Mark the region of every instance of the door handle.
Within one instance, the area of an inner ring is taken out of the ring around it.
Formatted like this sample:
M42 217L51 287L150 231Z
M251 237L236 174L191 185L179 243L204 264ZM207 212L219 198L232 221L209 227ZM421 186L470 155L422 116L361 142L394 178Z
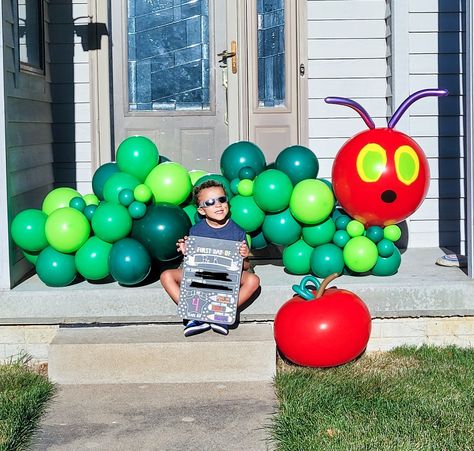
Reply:
M227 67L227 61L230 57L231 59L231 63L232 73L235 74L237 73L237 61L236 57L237 53L237 45L236 41L232 41L231 44L231 49L230 51L224 50L216 55L222 59L218 59L219 63L222 63L221 67Z

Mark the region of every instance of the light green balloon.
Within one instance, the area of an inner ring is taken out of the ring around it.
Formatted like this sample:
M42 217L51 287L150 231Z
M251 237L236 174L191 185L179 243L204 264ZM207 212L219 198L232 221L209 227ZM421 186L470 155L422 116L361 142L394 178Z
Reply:
M282 258L283 264L285 268L289 273L294 274L301 275L310 273L310 263L311 255L313 251L313 247L309 245L303 240L300 239L294 243L285 248L283 252Z
M75 197L81 197L80 193L72 188L66 187L61 187L51 190L46 196L43 201L42 206L42 211L48 215L57 209L62 208L69 207L69 202Z
M191 178L186 168L179 164L174 162L165 162L155 167L146 178L145 183L152 191L155 203L166 202L178 205L185 201L191 192L192 188Z
M151 190L147 185L143 184L138 184L135 188L133 192L134 197L136 201L142 202L145 203L149 201L152 197L153 194Z
M93 205L94 205L98 206L100 202L99 198L94 194L87 194L83 196L83 198L86 204L86 206Z
M343 252L344 262L349 269L355 272L363 273L372 269L377 262L378 252L376 244L366 237L362 236L356 236L358 237L351 238L344 247Z
M122 205L109 202L101 202L93 214L91 224L92 224L92 228L96 236L105 241L112 243L126 237L130 232L132 228L132 219L126 207Z
M81 212L73 208L68 207L58 209L54 211L49 215L45 225L45 229L46 237L50 245L56 250L63 253L72 253L79 249L85 242L88 238L90 233L90 225L85 215Z
M394 242L399 240L401 237L401 230L399 226L397 225L390 225L386 227L385 227L383 231L384 237L385 238L389 240Z
M360 222L356 220L352 220L346 225L346 230L350 237L362 236L364 233L365 229L364 225Z
M27 209L16 215L12 222L11 231L13 241L23 250L29 252L37 252L48 246L48 242L45 233L45 226L48 216L43 211L36 209Z
M119 195L122 190L127 189L131 190L133 192L136 186L140 184L139 180L134 176L124 172L116 172L109 177L104 186L103 191L104 199L109 202L120 203L119 199Z
M237 190L239 195L246 196L252 196L253 193L254 183L252 180L246 179L242 179L238 184Z
M75 254L75 263L77 271L85 278L89 280L99 280L109 276L109 267L108 262L110 251L112 248L112 244L101 240L98 236L93 236L87 240Z
M141 182L143 182L154 167L158 166L159 158L159 153L157 147L150 139L143 136L131 136L122 141L117 150L116 160L120 171L125 172L133 176Z
M333 239L336 229L335 223L331 217L330 217L321 223L311 226L303 226L302 231L302 235L305 242L309 245L315 247L326 243L330 243Z
M196 182L197 181L202 177L209 174L209 173L203 170L192 170L188 172L190 173L189 174L192 185L194 186Z
M315 179L307 179L298 183L294 188L290 200L290 211L297 220L306 224L316 224L325 220L331 213L334 207L335 201L334 195L328 186L322 181Z

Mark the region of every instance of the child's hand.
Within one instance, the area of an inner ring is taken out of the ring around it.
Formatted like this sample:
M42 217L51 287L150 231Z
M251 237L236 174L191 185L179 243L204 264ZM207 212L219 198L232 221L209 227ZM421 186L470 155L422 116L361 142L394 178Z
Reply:
M183 253L181 254L186 255L186 241L188 238L188 236L184 236L183 238L179 239L177 243L176 242L177 250L177 251Z
M247 258L249 255L249 250L246 240L242 241L240 248L240 255L245 258Z

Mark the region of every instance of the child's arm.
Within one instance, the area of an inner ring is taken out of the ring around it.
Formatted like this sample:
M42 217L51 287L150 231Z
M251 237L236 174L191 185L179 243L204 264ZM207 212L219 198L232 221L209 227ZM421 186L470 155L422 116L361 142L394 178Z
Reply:
M180 252L184 255L186 255L186 242L188 238L188 236L184 236L183 238L179 239L177 243L176 244L178 252Z

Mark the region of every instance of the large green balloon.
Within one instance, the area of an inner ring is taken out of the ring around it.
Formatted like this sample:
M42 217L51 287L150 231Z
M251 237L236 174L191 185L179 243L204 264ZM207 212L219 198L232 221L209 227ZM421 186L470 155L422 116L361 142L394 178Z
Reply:
M104 186L108 179L115 173L121 171L116 163L105 163L98 168L95 172L92 179L92 186L94 194L101 200L104 200L103 192Z
M178 206L168 203L159 203L149 207L144 217L133 222L132 237L142 243L153 258L163 261L173 260L179 256L176 246L177 240L188 234L191 225L191 221L185 211Z
M310 261L313 250L313 247L308 245L305 241L300 239L291 245L285 248L282 256L283 264L287 271L292 274L296 274L301 275L306 274L310 272Z
M147 251L143 245L135 239L129 238L125 238L114 243L109 255L109 266L112 277L118 282L123 285L133 285L137 284L146 278L150 271L151 267L151 259Z
M68 187L60 187L62 188L57 188L49 192L44 199L42 205L42 211L48 215L57 209L62 208L68 207L71 200L76 197L81 197L78 191Z
M271 213L275 213L288 208L291 195L293 189L293 185L289 177L284 172L274 169L269 169L260 173L256 178L254 182L253 192L255 201L260 208L265 211Z
M147 177L144 183L152 190L155 203L166 202L178 205L185 201L191 192L192 188L191 180L188 172L186 168L179 164L174 162L165 162L155 167Z
M117 150L116 158L119 169L132 175L141 182L143 182L152 169L159 164L159 153L157 147L150 139L143 136L131 136L122 141Z
M377 276L389 276L395 274L398 270L401 263L401 256L399 251L396 247L392 255L388 257L383 257L379 256L374 267L372 268L371 273Z
M294 185L305 179L314 179L317 177L319 169L319 164L316 155L309 149L303 146L295 145L282 150L276 159L275 164L277 169L287 174Z
M316 224L325 220L331 213L334 207L335 199L333 193L324 182L314 179L308 179L300 182L294 187L290 201L290 210L294 217L305 224Z
M207 174L199 178L194 184L194 186L199 186L206 181L210 180L214 180L219 183L223 185L224 189L229 200L233 197L234 193L232 189L231 190L231 185L229 181L222 175L212 173L214 174Z
M378 254L377 246L368 238L364 236L356 236L358 237L351 238L344 247L343 252L344 262L349 269L355 272L363 273L372 269L375 265L377 260Z
M195 185L196 181L197 181L202 177L209 174L209 173L203 170L190 170L189 173L192 185Z
M68 253L76 252L86 241L89 237L90 231L90 225L85 215L81 212L71 207L57 209L51 213L48 218L45 225L45 231L46 237L50 245L59 252Z
M229 180L239 177L240 170L245 167L249 167L253 169L257 175L264 170L266 164L264 155L260 148L253 143L246 141L241 141L229 145L224 151L220 160L221 173Z
M323 245L316 247L312 253L310 261L312 273L319 277L324 278L333 273L341 273L344 268L343 252L339 247L334 244L323 244Z
M102 202L93 214L91 224L95 235L107 242L112 243L126 237L130 232L132 228L132 219L129 214L127 208L119 204L107 202Z
M192 204L189 204L184 207L183 208L183 209L188 216L190 220L192 225L194 225L196 222L197 207L196 206Z
M294 218L291 214L289 208L279 213L266 215L262 228L264 234L267 240L278 245L290 245L299 239L302 231L301 226Z
M75 278L77 274L75 264L75 260L74 255L61 253L48 245L39 255L36 262L36 271L41 281L47 285L53 287L63 287L69 285Z
M315 247L326 243L330 243L333 239L336 228L335 224L332 218L329 218L322 222L322 223L311 226L303 226L302 231L302 235L305 242L309 245Z
M104 185L103 192L104 199L109 202L120 203L119 197L120 191L127 189L133 192L134 188L140 184L139 180L135 177L127 173L123 172L118 172L111 175Z
M234 221L247 232L252 232L261 227L265 218L265 213L258 207L252 195L248 197L237 195L230 200L230 206L231 216Z
M78 272L85 278L89 280L99 280L109 276L109 267L108 262L110 250L112 249L112 244L101 240L98 236L93 236L87 240L81 248L75 253L75 264Z
M48 216L43 211L36 209L27 209L16 215L11 225L11 230L12 238L17 245L23 250L30 252L37 252L48 246L48 242L45 233L45 226Z

